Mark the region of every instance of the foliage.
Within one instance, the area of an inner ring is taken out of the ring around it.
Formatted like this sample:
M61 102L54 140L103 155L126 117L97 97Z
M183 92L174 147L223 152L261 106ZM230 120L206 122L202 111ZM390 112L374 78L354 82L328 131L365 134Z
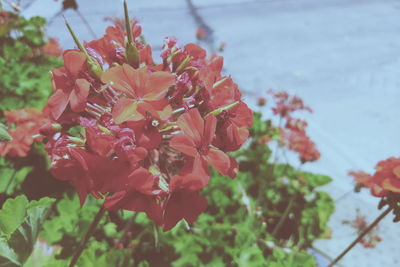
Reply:
M52 91L49 72L50 69L59 65L60 61L56 54L48 55L49 47L53 52L59 49L58 45L48 41L44 31L45 19L40 17L25 18L18 13L0 11L0 112L0 121L4 121L8 110L10 114L14 112L19 108L33 107L41 109ZM22 189L25 178L30 174L42 172L40 177L49 176L44 163L46 158L42 152L44 147L35 145L34 150L27 155L33 142L32 133L28 128L32 128L32 121L23 121L28 126L19 128L18 122L7 122L9 135L15 139L7 143L0 143L0 155L13 154L6 152L14 147L21 153L0 157L0 190L1 202L9 196L18 192ZM0 123L0 139L4 139L5 129L4 124ZM32 115L36 120L39 116L39 112ZM24 137L22 142L22 134Z
M33 250L34 246L36 242L38 233L54 200L50 198L43 198L38 201L33 201L29 202L23 194L15 198L7 200L0 211L0 266L22 266Z
M51 84L49 78L49 70L54 67L60 64L59 59L43 54L43 48L47 42L43 29L46 21L40 17L34 17L30 19L25 18L16 13L1 11L0 16L1 23L0 30L0 71L2 74L0 77L0 110L8 110L26 107L33 107L42 108L51 92Z

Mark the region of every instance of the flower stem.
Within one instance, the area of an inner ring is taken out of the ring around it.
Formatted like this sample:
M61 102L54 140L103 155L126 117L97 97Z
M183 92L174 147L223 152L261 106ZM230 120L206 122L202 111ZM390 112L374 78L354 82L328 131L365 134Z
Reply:
M378 224L386 215L392 211L393 207L389 207L389 208L385 210L382 214L377 217L374 222L371 223L355 240L338 256L326 267L332 267L344 257L360 240Z
M292 197L288 204L288 205L284 211L284 212L278 223L273 230L272 235L272 236L276 237L276 236L279 232L290 212L294 203L294 201L295 197Z
M101 206L101 207L93 220L85 236L81 242L78 248L75 252L71 261L69 267L74 267L77 262L80 256L85 248L87 243L89 239L93 234L98 224L103 216L105 212L105 210L103 206Z
M137 219L138 212L135 212L131 218L128 221L122 231L122 235L121 236L115 243L115 244L114 248L118 248L118 245L122 242L125 237L126 233L131 229L133 224L134 224L136 217Z
M9 188L14 181L16 177L17 171L14 167L13 172L5 188L4 193L7 194Z

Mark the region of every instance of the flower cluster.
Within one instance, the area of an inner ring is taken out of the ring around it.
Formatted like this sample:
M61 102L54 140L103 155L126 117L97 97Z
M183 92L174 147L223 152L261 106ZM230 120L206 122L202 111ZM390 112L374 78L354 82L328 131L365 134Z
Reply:
M395 193L400 193L400 158L391 157L385 160L378 162L375 168L375 172L373 175L363 172L356 172L352 171L348 173L355 178L356 183L371 189L371 192L374 196L381 197L388 195L390 192Z
M287 92L282 91L276 92L269 90L269 92L273 97L275 101L275 105L272 109L273 113L280 117L280 121L285 120L286 122L284 126L279 125L282 144L291 150L299 154L301 162L310 162L318 160L320 157L320 153L317 149L315 144L306 133L306 129L308 125L306 121L292 117L294 112L303 110L304 111L312 112L311 108L305 106L301 98L289 95Z
M205 50L193 43L179 47L175 38L171 37L166 38L161 56L162 64L156 64L153 59L151 46L141 43L141 25L137 22L132 22L125 32L119 24L106 28L106 34L101 38L81 45L74 36L79 49L66 50L63 54L64 66L53 70L52 75L54 92L47 105L52 123L43 126L40 132L48 138L46 149L52 160L51 173L58 179L67 181L75 187L83 204L88 194L105 199L104 207L109 210L123 209L144 212L166 231L183 218L191 224L206 207L206 201L198 192L208 184L210 177L209 165L214 167L219 173L234 178L238 170L237 162L225 153L237 150L247 139L252 121L252 112L242 100L240 91L231 78L221 74L224 58L214 55L208 58Z
M12 139L11 141L5 142L0 143L0 156L21 157L26 157L34 141L33 136L39 134L39 128L48 121L43 114L37 110L33 108L26 108L18 110L6 111L3 113L7 120L7 124L9 127L8 133L11 135Z
M312 112L311 108L307 106L305 106L302 99L296 96L292 96L287 93L288 92L282 91L278 91L276 92L272 90L269 90L268 93L272 95L274 97L275 101L275 105L272 109L275 115L278 115L282 117L289 118L292 112L303 110L310 112Z

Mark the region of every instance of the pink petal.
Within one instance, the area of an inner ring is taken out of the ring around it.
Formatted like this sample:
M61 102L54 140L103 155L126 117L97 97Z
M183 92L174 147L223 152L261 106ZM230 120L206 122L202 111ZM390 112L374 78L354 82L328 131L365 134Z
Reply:
M185 154L186 155L194 157L198 155L198 150L197 152L196 146L193 140L187 135L183 133L179 134L178 134L171 139L170 144L171 147Z
M77 79L75 83L75 87L71 94L69 98L71 109L75 112L80 112L84 111L87 102L87 98L89 94L90 88L90 84L87 80L83 79Z
M204 131L204 121L199 112L197 109L191 109L186 113L182 115L178 118L177 123L181 130L187 135L191 138L192 138L196 145L200 145L201 144Z
M211 148L208 153L206 157L205 157L207 162L213 167L222 175L227 175L229 171L230 165L230 158L225 153L220 150L215 148Z

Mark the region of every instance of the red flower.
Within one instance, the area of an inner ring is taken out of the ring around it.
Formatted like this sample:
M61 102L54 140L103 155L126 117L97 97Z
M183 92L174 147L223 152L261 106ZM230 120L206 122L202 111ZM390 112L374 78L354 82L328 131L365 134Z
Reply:
M48 103L53 119L58 120L69 104L73 112L82 112L85 108L90 89L90 84L84 77L83 72L87 72L86 61L86 56L81 52L73 50L68 50L63 53L64 63L64 67L59 68L52 70L53 88L55 89L55 93L50 98Z
M366 187L368 187L372 186L372 175L369 174L365 172L359 171L349 171L349 175L351 175L354 179L356 183Z
M299 119L295 119L291 117L287 117L287 119L286 123L285 128L290 130L292 131L301 132L305 132L305 130L308 125L306 121Z
M201 159L211 165L223 175L227 175L231 172L233 165L228 155L227 155L216 147L211 146L212 141L214 140L217 120L216 120L215 116L211 115L204 120L197 109L193 109L180 116L177 122L178 125L182 131L182 133L178 134L171 139L170 146L188 156Z
M100 157L91 154L82 149L76 148L60 148L53 151L52 160L53 158L51 172L57 179L67 181L71 183L76 189L80 198L81 206L84 203L88 194L96 189L94 178L90 173L97 164L101 159ZM99 164L100 167L104 164Z
M139 168L134 171L123 181L115 181L114 185L120 185L120 191L106 198L104 205L106 209L113 210L123 209L140 212L146 212L148 216L158 224L161 224L161 207L158 203L156 198L157 192L156 180L150 172L140 166Z
M34 141L33 136L39 134L40 127L48 121L40 112L33 108L26 108L24 109L14 110L8 111L4 111L4 114L7 119L7 124L11 127L8 131L12 138L12 140L8 142L0 142L0 156L21 157L26 157Z
M318 160L320 157L320 153L317 149L315 143L307 136L305 132L301 131L292 131L288 130L290 131L282 131L283 137L283 138L287 143L289 149L298 153L299 153L300 159L303 162L310 162Z
M62 51L63 51L59 44L57 40L53 38L49 38L49 40L47 44L42 47L42 50L44 54L54 57L59 57L62 55Z
M400 158L391 157L385 160L379 162L375 167L376 171L373 176L372 181L371 190L374 195L379 196L385 195L388 191L396 193L400 193Z
M296 111L303 110L310 112L312 112L311 108L307 106L305 106L302 99L296 96L291 96L286 92L282 91L278 92L275 92L271 90L267 92L273 95L273 96L276 100L276 106L272 109L274 113L274 114L279 115L282 117L286 117L287 116L291 113Z
M135 121L143 119L146 113L147 112L160 119L166 119L170 114L170 109L167 102L164 99L168 91L169 87L175 84L175 77L167 72L157 72L149 73L146 67L142 67L137 70L126 64L122 66L118 66L111 68L103 73L102 80L105 83L112 83L112 87L124 94L124 97L121 97L115 105L113 112L113 116L116 123L121 123L125 121L131 120Z
M222 150L226 152L235 151L240 148L243 143L248 139L249 133L248 127L251 127L253 118L253 112L249 109L245 103L241 102L238 105L228 110L222 112L218 117L217 138L213 144Z
M53 86L55 91L47 106L47 114L58 123L46 123L40 132L47 138L46 150L52 159L52 173L59 179L67 181L75 187L83 203L88 194L105 199L104 205L106 209L113 210L125 209L145 213L165 230L171 229L179 220L184 219L191 223L206 209L206 201L198 192L209 183L210 176L208 165L215 167L221 174L234 177L239 168L237 162L224 153L236 150L247 139L252 119L252 112L242 101L238 87L231 78L221 76L223 58L214 56L206 60L206 50L195 44L187 44L181 49L174 38L168 38L163 47L162 64L154 65L151 46L143 44L137 40L141 33L141 27L135 21L132 25L133 43L126 44L127 35L121 22L116 20L117 26L108 28L103 38L84 44L85 49L92 59L97 61L104 71L87 61L84 53L73 50L64 52L64 67L53 70ZM83 127L85 131L77 133L68 129L75 126ZM216 133L227 138L216 138ZM97 78L101 74L101 81ZM128 62L136 67L131 67Z
M266 98L262 97L259 97L257 100L257 105L260 106L264 106L265 105L267 101Z

